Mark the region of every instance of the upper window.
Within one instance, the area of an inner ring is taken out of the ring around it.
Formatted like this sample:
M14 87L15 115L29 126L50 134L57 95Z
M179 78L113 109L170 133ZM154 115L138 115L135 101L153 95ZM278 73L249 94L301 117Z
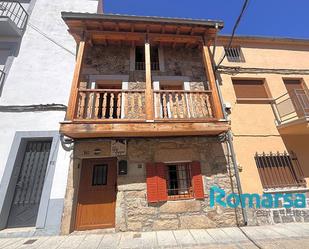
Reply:
M237 101L253 101L264 102L269 103L269 102L271 98L268 88L264 79L232 79L233 86L234 88Z
M244 56L240 47L234 47L226 48L225 46L224 50L225 48L225 53L228 61L231 62L245 62L245 60Z
M143 46L137 46L135 50L135 70L145 70L145 47ZM151 47L150 51L151 57L151 70L160 70L159 61L159 54L158 47Z

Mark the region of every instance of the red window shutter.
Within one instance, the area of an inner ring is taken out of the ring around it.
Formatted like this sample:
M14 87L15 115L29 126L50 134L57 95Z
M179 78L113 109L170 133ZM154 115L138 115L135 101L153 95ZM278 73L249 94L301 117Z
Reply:
M158 201L167 201L168 197L167 190L166 171L166 165L163 163L156 163L157 177L157 187Z
M146 172L147 194L147 198L148 202L158 202L157 185L157 184L156 165L153 163L147 163L146 168Z
M203 199L204 197L204 193L203 180L201 172L201 167L200 162L199 162L196 161L191 163L191 164L192 184L194 193L194 197L197 199Z
M161 163L148 163L146 166L146 172L147 180L146 178L147 188L147 199L150 203L162 201L167 201L168 195L167 197L167 192L166 173L165 164Z

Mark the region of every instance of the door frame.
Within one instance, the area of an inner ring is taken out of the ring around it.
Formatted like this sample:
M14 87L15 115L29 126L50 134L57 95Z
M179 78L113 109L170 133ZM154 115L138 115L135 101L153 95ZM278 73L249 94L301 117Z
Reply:
M48 161L48 169L46 172L37 218L35 226L37 228L45 228L47 224L46 223L46 219L48 211L49 202L53 181L56 165L57 156L58 152L59 144L59 133L56 131L31 131L27 132L16 132L11 147L5 167L3 175L1 180L0 197L0 230L7 228L7 222L9 215L13 198L14 196L16 182L17 178L14 179L13 175L17 173L16 170L22 162L24 152L26 148L27 141L31 141L45 139L50 139L52 142L50 153Z
M116 188L115 193L116 200L115 201L115 219L114 226L116 226L116 209L117 195L118 181L117 183L118 177L118 161L117 157L105 157L100 158L83 158L81 161L80 171L78 183L78 187L76 195L75 213L74 218L74 223L73 230L76 231L82 231L77 228L78 222L78 217L79 213L78 212L79 198L79 194L81 186L80 182L81 180L82 174L81 176L82 170L82 168L85 164L85 162L90 161L96 161L114 162L116 169L115 167L116 172L115 177L116 178L115 181ZM99 228L95 228L93 229L97 229Z

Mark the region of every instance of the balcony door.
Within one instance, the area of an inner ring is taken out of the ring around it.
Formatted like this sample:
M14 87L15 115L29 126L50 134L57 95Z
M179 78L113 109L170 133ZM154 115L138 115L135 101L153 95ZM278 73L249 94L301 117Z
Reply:
M301 118L305 116L306 115L304 114L309 115L309 93L306 87L302 81L303 80L297 79L284 79L284 83L289 95L291 99L298 117Z
M115 225L115 216L116 190L117 187L116 178L117 161L114 157L109 159L89 159L83 160L79 187L77 208L76 221L76 230L85 230L94 229L113 228Z

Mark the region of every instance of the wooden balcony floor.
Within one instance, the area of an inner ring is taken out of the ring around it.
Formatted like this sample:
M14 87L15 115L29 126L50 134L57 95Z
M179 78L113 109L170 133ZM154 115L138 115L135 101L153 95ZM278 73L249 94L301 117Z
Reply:
M159 121L148 122L139 120L140 121L128 122L118 122L114 120L114 122L93 122L89 123L74 121L73 122L67 121L61 123L60 133L72 138L89 138L112 137L155 137L178 136L208 135L217 135L227 131L230 127L226 121L212 121L206 122L201 120L187 121L167 122Z

